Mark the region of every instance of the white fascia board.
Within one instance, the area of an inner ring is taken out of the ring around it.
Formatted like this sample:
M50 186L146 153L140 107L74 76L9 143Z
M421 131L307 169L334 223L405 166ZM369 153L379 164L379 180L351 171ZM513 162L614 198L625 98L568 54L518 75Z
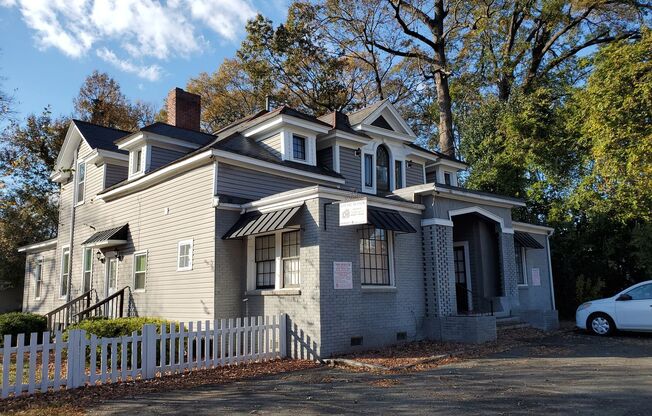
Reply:
M532 224L528 223L518 222L512 221L512 225L515 231L527 232L529 233L545 235L550 235L554 232L554 228L550 227Z
M109 200L136 191L146 188L165 179L175 175L181 172L206 162L211 159L212 155L211 149L158 170L146 175L140 177L108 192L102 193L96 196L96 200Z
M56 247L57 241L56 237L52 239L41 242L35 243L28 245L19 247L17 251L21 253L25 252L27 253L44 251L52 248Z
M248 137L254 136L272 129L277 129L285 125L303 128L314 132L320 134L329 132L331 128L318 123L314 123L295 117L281 114L272 118L272 119L253 126L249 129L247 129L242 132L243 136Z
M392 115L402 128L407 132L407 136L413 138L409 141L413 141L417 136L401 116L398 111L391 102L387 101L381 105L369 115L360 123L353 129L359 130L358 126L364 126L365 131L371 125L365 122L369 120L372 122L381 115L383 111L387 109ZM375 126L371 126L372 128L376 128Z
M290 177L301 180L317 181L332 184L345 184L344 178L338 178L287 167L234 153L221 150L213 149L212 151L217 160L236 165L243 166L249 169L256 170L283 176Z
M128 136L117 144L119 149L124 150L129 150L149 144L164 148L175 150L187 151L188 149L193 150L199 149L200 145L194 143L149 132L140 131Z
M90 163L95 165L100 166L107 162L118 165L123 166L128 166L129 162L129 155L121 153L111 151L103 149L97 149L86 159L86 163Z
M400 196L408 196L412 194L423 194L434 193L436 198L439 195L445 198L454 199L490 205L507 208L512 208L518 206L523 208L526 204L523 202L516 201L496 196L481 195L458 189L452 189L437 187L435 183L429 183L422 185L417 185L395 191L394 193Z
M300 205L307 200L318 198L331 199L337 201L344 201L353 198L367 198L368 205L372 206L411 213L419 214L426 208L422 204L418 204L407 202L393 200L386 198L369 195L354 193L348 191L316 185L277 194L244 204L240 207L247 211L256 211L267 212L290 207Z
M356 130L374 134L380 136L387 137L406 142L413 143L415 138L407 134L403 134L385 129L381 128L368 124L362 123L352 127Z
M437 156L433 156L435 157L435 162L426 166L427 168L432 167L440 166L445 166L453 168L457 170L466 170L468 167L468 165L462 162L459 162L443 158Z

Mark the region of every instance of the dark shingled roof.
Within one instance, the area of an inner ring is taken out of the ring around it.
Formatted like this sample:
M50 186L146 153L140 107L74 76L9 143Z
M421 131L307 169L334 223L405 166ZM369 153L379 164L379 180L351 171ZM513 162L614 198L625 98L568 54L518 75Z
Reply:
M355 125L360 123L366 118L370 115L379 107L387 101L387 98L378 102L363 108L357 111L348 114L348 120L351 125Z
M117 140L130 134L131 132L102 126L87 122L75 119L71 120L79 130L84 138L93 149L102 149L126 154L127 152L119 149L114 143Z
M203 146L214 140L214 136L210 134L188 129L185 129L161 122L156 122L152 124L142 128L141 131L149 132L190 142L198 145Z
M260 160L288 167L337 178L342 178L341 175L325 167L307 165L302 163L281 160L254 140L244 136L239 133L235 133L224 139L216 141L212 146L215 149L222 150L254 158Z

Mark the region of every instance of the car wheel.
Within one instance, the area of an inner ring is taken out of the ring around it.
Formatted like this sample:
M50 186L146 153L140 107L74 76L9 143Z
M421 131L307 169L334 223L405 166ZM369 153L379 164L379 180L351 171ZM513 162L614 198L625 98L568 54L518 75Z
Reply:
M601 336L607 336L612 334L615 329L615 325L612 319L607 315L603 313L597 313L590 316L587 323L587 327L593 334Z

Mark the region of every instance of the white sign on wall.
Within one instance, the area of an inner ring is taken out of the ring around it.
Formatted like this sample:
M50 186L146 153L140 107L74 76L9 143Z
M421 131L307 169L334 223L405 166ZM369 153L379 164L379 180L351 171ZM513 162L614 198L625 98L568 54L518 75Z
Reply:
M342 226L354 225L367 223L367 198L347 202L339 203L339 225Z
M541 286L540 269L538 268L532 268L531 273L531 278L533 287L534 286Z
M353 289L352 276L352 262L333 262L334 289Z

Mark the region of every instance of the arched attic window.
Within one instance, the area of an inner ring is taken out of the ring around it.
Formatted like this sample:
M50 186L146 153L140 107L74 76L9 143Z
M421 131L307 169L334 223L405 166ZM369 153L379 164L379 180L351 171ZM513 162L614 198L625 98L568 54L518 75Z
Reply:
M390 160L389 153L387 149L383 144L377 148L376 157L376 175L377 193L388 192L390 191Z

